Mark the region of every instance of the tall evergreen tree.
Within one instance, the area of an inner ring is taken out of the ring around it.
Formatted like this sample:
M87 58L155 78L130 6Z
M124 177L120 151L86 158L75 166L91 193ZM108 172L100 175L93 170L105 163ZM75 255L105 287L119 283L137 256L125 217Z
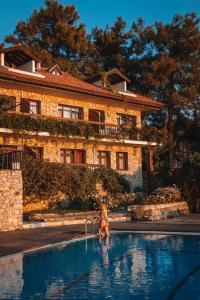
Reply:
M130 48L131 54L129 63L127 63L129 76L132 80L132 83L135 88L152 96L153 98L166 103L165 120L165 125L168 130L168 160L166 160L169 172L173 169L174 155L176 147L175 130L174 126L178 121L181 115L194 121L194 114L199 100L200 76L200 33L199 29L200 19L193 13L184 16L176 15L170 24L165 24L156 22L153 26L145 26L144 22L141 18L136 22L132 24L131 35L131 43ZM158 114L153 115L158 117Z
M126 24L122 17L118 17L114 25L112 26L107 25L104 29L100 29L97 27L94 28L91 35L91 39L95 48L93 53L93 57L94 61L98 64L101 69L105 71L112 68L116 67L124 71L125 71L128 54L129 32L126 28Z
M50 66L54 63L59 63L63 69L73 72L78 72L79 66L83 68L83 62L87 64L87 57L89 60L89 54L92 47L86 32L85 25L79 22L79 15L74 6L72 5L66 6L60 3L56 0L45 0L45 5L38 10L35 9L27 21L22 21L18 22L13 34L6 36L5 41L7 43L16 44L20 43L32 48L35 53L41 56L43 65Z

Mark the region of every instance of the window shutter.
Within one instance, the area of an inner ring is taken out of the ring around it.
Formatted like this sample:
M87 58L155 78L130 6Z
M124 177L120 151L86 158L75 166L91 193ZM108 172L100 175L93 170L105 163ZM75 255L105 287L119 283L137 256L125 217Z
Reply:
M86 161L86 150L83 150L83 162L85 165Z
M126 151L125 156L125 170L128 170L128 153Z
M119 153L117 151L116 156L116 169L119 169Z
M84 118L84 113L83 108L80 108L80 115L79 117L82 121Z
M28 113L30 112L30 105L29 101L25 99L21 99L21 112Z
M37 113L40 114L41 114L41 101L37 101Z

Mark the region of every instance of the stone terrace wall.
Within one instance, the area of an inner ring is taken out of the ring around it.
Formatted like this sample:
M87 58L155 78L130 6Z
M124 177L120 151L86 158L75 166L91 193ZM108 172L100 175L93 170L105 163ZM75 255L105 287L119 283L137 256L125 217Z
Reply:
M21 171L0 170L0 231L5 231L14 230L22 228L23 224L23 209L22 186L22 176Z
M128 208L130 218L134 221L154 221L162 219L171 218L175 217L189 214L189 210L187 202L183 201L182 202L178 202L162 204L146 205L130 205Z

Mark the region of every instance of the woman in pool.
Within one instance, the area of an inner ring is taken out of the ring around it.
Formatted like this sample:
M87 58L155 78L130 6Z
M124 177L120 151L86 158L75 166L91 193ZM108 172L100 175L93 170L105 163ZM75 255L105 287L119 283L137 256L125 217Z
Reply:
M100 238L104 237L104 235L107 239L109 236L109 223L108 218L107 205L104 201L104 203L101 203L101 210L99 216L100 216L99 227L99 232Z

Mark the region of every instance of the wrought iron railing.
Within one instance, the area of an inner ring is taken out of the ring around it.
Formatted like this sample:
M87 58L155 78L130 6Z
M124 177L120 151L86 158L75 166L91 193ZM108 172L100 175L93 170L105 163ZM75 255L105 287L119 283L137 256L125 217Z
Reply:
M13 149L6 148L2 148L1 150L0 148L0 170L20 170L22 167L22 151L17 150Z

